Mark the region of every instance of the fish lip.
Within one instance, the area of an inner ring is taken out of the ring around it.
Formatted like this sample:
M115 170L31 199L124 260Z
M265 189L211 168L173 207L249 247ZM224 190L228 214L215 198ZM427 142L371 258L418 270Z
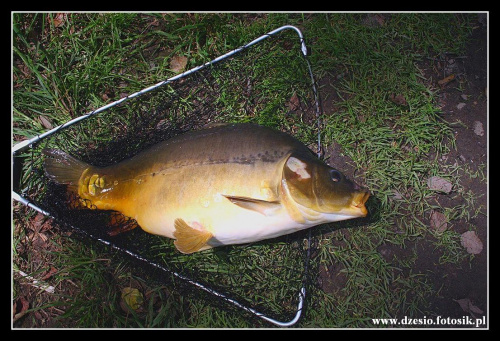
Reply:
M365 205L366 202L370 196L370 192L368 191L358 192L356 199L357 199L357 205L355 206L361 206Z
M351 204L351 208L359 213L356 214L364 218L368 213L365 204L368 199L370 195L370 191L362 191L364 192L360 192L356 193Z

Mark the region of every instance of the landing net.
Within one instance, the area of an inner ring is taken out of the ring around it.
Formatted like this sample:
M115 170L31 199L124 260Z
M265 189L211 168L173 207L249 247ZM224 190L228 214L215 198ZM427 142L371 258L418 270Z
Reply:
M107 232L106 226L112 212L88 209L70 209L68 205L65 187L51 182L44 175L41 151L45 148L58 148L92 165L104 167L131 157L147 147L187 131L199 129L208 123L221 122L251 122L269 126L286 132L301 140L315 152L320 150L319 127L320 107L302 33L294 26L283 26L258 38L244 46L202 65L93 111L13 147L14 169L14 187L13 198L46 215L54 218L62 228L68 229L84 240L100 245L130 259L150 279L169 286L186 296L205 297L212 304L227 310L234 310L260 322L289 327L296 323L301 316L305 301L310 253L310 230L246 245L227 246L187 255L181 254L174 246L172 239L147 234L139 228L111 237Z

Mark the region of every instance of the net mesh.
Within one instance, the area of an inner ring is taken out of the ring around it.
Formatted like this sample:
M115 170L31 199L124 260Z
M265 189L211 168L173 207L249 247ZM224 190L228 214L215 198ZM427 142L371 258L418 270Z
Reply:
M252 122L276 128L294 135L315 151L316 122L315 99L307 64L301 52L300 40L294 32L284 31L230 57L129 100L59 131L30 146L23 154L24 162L18 191L23 197L52 215L61 226L72 230L84 239L103 245L111 245L123 255L129 256L144 275L168 285L185 295L205 296L210 302L226 309L235 309L253 319L253 313L245 312L230 302L236 301L279 321L288 321L296 315L300 292L305 280L308 248L307 231L251 244L227 246L187 255L178 252L171 239L147 234L139 228L114 236L109 235L106 226L113 212L84 208L71 208L65 186L52 183L44 175L41 151L45 148L58 148L90 164L102 167L114 164L131 157L147 147L189 130L194 130L213 122ZM194 281L209 290L202 290ZM214 295L213 290L225 296ZM123 224L131 223L123 218Z

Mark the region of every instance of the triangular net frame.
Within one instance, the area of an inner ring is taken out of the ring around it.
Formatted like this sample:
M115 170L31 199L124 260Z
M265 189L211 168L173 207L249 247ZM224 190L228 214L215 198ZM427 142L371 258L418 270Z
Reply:
M48 216L54 217L59 224L87 240L108 247L131 259L154 280L168 284L186 295L206 296L211 302L225 309L234 309L260 321L264 320L278 326L292 326L299 320L303 310L308 276L307 272L310 254L310 230L256 243L221 247L189 255L183 255L174 247L172 239L147 234L139 228L111 237L107 232L106 226L112 212L89 209L75 209L68 206L65 186L53 184L44 175L41 150L48 147L61 149L82 160L96 166L107 166L128 158L149 146L189 130L198 129L208 123L219 122L252 122L270 126L295 135L296 131L307 132L302 136L296 136L313 149L320 149L319 130L320 105L310 65L306 55L307 50L301 31L292 26L283 26L207 63L102 107L66 123L44 134L20 143L13 148L16 174L19 162L19 179L15 179L13 198Z

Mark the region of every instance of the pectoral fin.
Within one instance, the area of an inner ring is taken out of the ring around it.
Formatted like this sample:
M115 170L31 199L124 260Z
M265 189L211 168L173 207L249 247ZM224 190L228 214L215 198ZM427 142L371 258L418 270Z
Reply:
M199 251L202 249L213 236L211 232L210 232L200 225L196 228L190 226L182 219L176 219L174 223L175 227L175 230L173 234L176 239L174 242L174 244L179 251L183 253L188 254Z
M266 216L272 215L274 211L280 207L281 203L278 201L266 201L250 198L244 197L228 196L224 196L234 204L241 207L246 209L255 211L262 214Z

